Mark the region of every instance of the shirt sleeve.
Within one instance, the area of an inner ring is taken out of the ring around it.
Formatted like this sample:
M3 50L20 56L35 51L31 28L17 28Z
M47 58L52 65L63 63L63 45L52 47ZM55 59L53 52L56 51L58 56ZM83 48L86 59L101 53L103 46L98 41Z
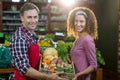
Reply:
M96 54L96 50L94 40L88 39L86 39L84 43L84 45L86 53L87 58L90 66L94 67L95 71L97 69L97 65Z
M27 44L28 42L27 41L22 39L23 38L19 38L19 39L14 40L14 42L11 42L10 47L10 52L12 57L13 63L14 66L19 70L21 74L25 74L28 69L30 66L28 56L28 52L27 54L29 45Z

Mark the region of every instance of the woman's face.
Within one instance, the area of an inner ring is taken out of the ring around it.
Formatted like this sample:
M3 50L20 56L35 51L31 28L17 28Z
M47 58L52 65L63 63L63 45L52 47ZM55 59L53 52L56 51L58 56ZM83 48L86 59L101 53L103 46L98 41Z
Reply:
M79 32L83 32L86 26L86 20L84 16L85 15L76 15L75 18L74 22L75 28L76 31Z

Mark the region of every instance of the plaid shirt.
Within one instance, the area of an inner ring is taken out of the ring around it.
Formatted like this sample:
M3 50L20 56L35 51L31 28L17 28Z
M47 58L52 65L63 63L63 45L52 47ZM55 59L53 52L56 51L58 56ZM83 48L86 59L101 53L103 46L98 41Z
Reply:
M37 39L35 35L30 33L30 31L29 31L24 27L23 26L23 31L21 31L21 27L19 28L18 29L15 33L14 33L10 42L10 53L12 57L12 62L13 66L17 68L20 72L21 74L25 74L28 69L30 66L28 56L28 51L30 44L30 40L31 42L36 44L37 43ZM28 39L26 38L26 34L28 36L29 40L28 42ZM9 79L12 80L14 79Z

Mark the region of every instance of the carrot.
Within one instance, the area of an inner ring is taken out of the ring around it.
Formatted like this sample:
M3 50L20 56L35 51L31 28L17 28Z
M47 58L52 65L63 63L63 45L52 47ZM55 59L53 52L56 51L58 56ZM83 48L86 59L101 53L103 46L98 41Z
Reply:
M55 71L55 67L53 66L51 66L50 69L50 71L54 72Z
M50 65L51 64L51 60L49 59L43 58L43 63L47 63L45 64Z
M66 57L67 59L67 61L70 65L72 62L70 56L71 55L67 55Z

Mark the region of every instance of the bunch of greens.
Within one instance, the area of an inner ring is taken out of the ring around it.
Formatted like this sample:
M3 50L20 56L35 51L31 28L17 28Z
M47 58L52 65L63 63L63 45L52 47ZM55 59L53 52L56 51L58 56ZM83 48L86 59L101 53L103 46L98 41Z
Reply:
M56 49L58 52L58 56L61 57L62 60L66 62L67 61L66 58L67 54L70 54L70 50L73 44L73 42L65 42L61 40L60 39L57 43L57 45Z
M52 34L46 34L44 38L47 38L54 39L55 35L51 33Z
M105 64L105 61L101 54L101 51L97 49L96 50L96 54L97 62L99 67L102 66L106 65Z
M70 54L70 50L73 45L73 42L65 42L61 40L59 40L57 46L57 48L56 48L58 52L59 55L63 61L66 61L66 58L67 54ZM98 66L100 67L105 65L105 61L102 55L101 56L101 51L97 49L96 50L96 55Z
M65 42L74 42L75 38L72 36L65 36L64 39Z

